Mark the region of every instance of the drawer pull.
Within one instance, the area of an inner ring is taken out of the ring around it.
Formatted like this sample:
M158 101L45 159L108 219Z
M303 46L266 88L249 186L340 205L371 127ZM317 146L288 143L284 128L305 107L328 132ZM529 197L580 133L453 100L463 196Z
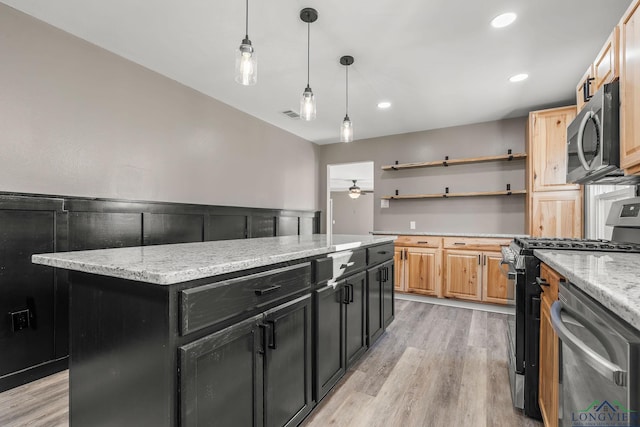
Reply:
M466 245L466 243L462 242L454 242L454 245Z
M281 288L281 285L275 285L268 287L259 289L255 289L255 294L260 296L263 295L273 292Z
M418 241L417 244L429 244L429 242L427 241Z
M388 251L379 251L376 253L380 255L384 255L390 252Z
M547 280L543 279L539 277L536 277L536 283L540 286L548 286L550 285Z
M355 262L347 262L346 264L342 264L340 267L341 269L345 269L354 265L355 265Z

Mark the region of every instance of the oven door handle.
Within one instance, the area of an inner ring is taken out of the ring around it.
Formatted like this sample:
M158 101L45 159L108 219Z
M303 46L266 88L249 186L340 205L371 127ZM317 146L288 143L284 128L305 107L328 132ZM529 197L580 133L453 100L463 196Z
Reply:
M623 387L627 386L627 372L619 366L604 358L597 353L571 332L564 324L561 317L561 313L563 306L561 301L555 301L551 307L551 323L554 330L561 340L574 351L591 367L599 373L617 385Z
M515 280L516 278L517 273L510 262L502 260L500 262L500 270L503 275L509 280ZM506 270L501 266L506 265L509 267Z

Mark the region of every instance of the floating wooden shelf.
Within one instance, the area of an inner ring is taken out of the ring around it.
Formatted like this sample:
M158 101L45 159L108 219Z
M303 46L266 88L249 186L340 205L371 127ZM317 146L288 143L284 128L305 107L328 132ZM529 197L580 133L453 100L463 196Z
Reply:
M500 155L471 158L451 159L447 159L438 161L411 163L407 163L382 166L382 170L388 171L393 170L420 168L457 165L464 164L478 163L494 161L507 161L526 158L526 153L517 153L515 154L508 154Z
M495 196L505 196L526 194L527 190L518 190L510 191L500 190L502 191L480 192L450 193L428 194L401 195L387 196L380 197L382 199L393 200L414 199L443 198L466 197Z

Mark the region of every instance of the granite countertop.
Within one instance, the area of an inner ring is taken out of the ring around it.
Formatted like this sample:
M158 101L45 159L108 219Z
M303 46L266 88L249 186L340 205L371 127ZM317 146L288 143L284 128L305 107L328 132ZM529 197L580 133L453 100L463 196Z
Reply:
M640 254L635 254L608 252L534 250L534 255L600 303L636 328L640 330Z
M315 234L306 236L289 236L163 245L42 254L32 255L32 263L72 270L162 285L168 285L293 260L394 241L396 236L348 235L334 235L330 247L326 235Z
M372 231L372 235L397 235L420 236L432 236L455 237L485 238L503 238L512 239L518 237L529 237L528 235L514 234L481 233L466 233L462 232L460 233L426 232L412 230L410 231Z

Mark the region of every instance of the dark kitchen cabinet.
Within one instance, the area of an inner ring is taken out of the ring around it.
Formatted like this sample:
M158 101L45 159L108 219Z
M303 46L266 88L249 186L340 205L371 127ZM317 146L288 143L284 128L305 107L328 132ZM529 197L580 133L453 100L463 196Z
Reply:
M362 272L336 282L335 286L327 285L316 291L316 322L317 326L316 349L317 370L316 375L316 394L318 401L330 390L345 373L347 368L361 356L367 350L366 339L366 273Z
M385 328L390 324L394 317L394 283L395 273L393 260L390 260L374 268L367 270L367 339L369 347L373 345L383 333Z
M238 426L262 426L262 404L263 356L261 346L261 316L256 316L179 348L181 369L180 380L182 408L181 425L186 427L209 425L213 419L216 425L233 427Z
M313 407L312 391L311 306L311 296L307 295L281 305L263 314L238 323L180 348L180 376L182 419L182 426L196 426L209 425L224 426L276 426L298 425Z
M309 294L290 302L279 306L265 313L264 331L265 335L264 356L265 360L264 377L264 425L268 427L297 426L311 410L314 403L312 397L312 332L311 295Z

